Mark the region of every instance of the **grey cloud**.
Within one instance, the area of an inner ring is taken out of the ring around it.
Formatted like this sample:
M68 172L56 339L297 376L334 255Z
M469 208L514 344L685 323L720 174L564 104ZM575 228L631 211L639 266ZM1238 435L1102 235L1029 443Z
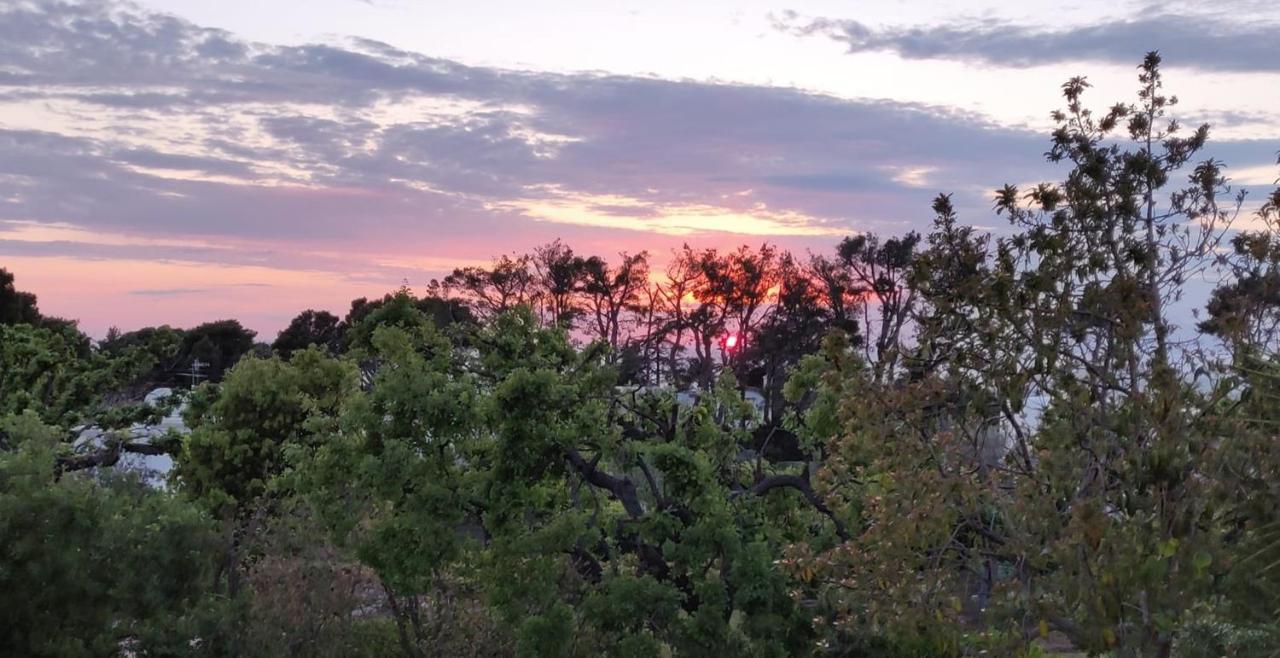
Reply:
M189 288L171 288L139 289L131 290L126 293L133 296L162 297L196 295L212 293L220 289L237 288L264 288L275 287L271 284L250 282L246 283L225 284L215 287Z
M993 21L959 21L948 25L874 27L856 20L825 18L806 19L789 10L773 20L776 29L799 36L823 36L845 43L850 53L889 51L908 59L960 59L998 66L1025 67L1061 62L1101 61L1133 66L1147 51L1159 50L1171 65L1223 71L1280 71L1280 62L1275 43L1279 22L1254 19L1233 20L1199 15L1145 12L1135 17L1059 29L1053 29Z
M25 74L30 83L50 82L100 84L119 82L143 83L169 79L175 71L191 75L209 67L209 63L242 56L235 40L223 31L196 27L177 18L138 10L130 5L111 3L78 3L54 0L40 3L17 3L0 14L0 60Z
M294 260L287 254L261 249L218 249L193 246L167 246L106 244L68 240L34 241L4 239L0 232L0 255L27 257L68 257L80 260L107 260L126 259L217 264L258 265L270 264L281 269L304 269L307 263L300 259Z
M166 153L152 149L134 147L112 151L109 156L114 161L144 167L191 171L234 176L253 176L253 169L242 162L180 154Z
M770 184L785 187L792 187L800 189L838 191L886 184L882 178L874 178L865 174L846 175L824 174L785 174L765 177L764 180Z
M1041 157L1047 138L949 109L885 101L847 100L789 89L617 76L531 73L465 66L368 41L283 47L243 42L226 33L117 5L46 4L0 10L0 62L12 63L28 83L18 92L28 101L75 99L111 115L123 134L149 134L159 122L180 119L197 126L185 139L208 155L197 157L99 139L27 130L0 130L0 217L64 222L118 233L326 245L467 258L485 257L559 236L612 251L618 230L530 221L509 205L513 200L557 200L560 194L617 195L641 200L640 207L587 198L597 212L642 221L656 207L672 204L711 204L746 212L762 203L772 210L802 212L841 229L903 230L927 223L929 198L938 191L956 191L961 206L989 216L990 199L979 191L1013 180L1053 176ZM370 264L308 258L271 250L234 255L216 250L174 258L344 270L393 271ZM369 107L424 99L468 102L457 113L376 118ZM134 167L195 171L243 179L243 183L158 177ZM931 167L921 188L894 182L895 171ZM279 186L264 173L273 169L306 171L310 177ZM329 110L321 117L301 114L298 107L318 104ZM183 251L147 246L140 252L156 257ZM67 252L97 254L85 245L62 245ZM1257 146L1227 145L1250 158Z
M756 197L741 204L761 202L830 219L870 220L919 213L929 195L915 189L898 194L884 166L934 163L942 170L970 171L979 156L996 181L1002 170L1024 171L1040 149L1040 137L986 125L974 117L929 107L887 102L842 100L793 90L612 76L521 73L465 66L356 39L350 51L334 45L275 47L235 43L227 35L150 14L99 12L80 6L55 5L40 32L33 17L23 19L36 33L27 48L59 47L102 54L107 62L139 57L146 75L118 81L106 92L101 81L79 83L62 62L28 58L31 75L60 85L57 95L165 116L196 115L210 127L203 143L226 157L182 166L244 175L245 163L282 164L311 171L313 182L369 190L365 197L327 198L322 191L306 196L284 191L159 180L119 169L101 157L112 145L87 142L48 147L9 145L24 169L51 176L35 189L15 191L23 201L13 211L77 222L130 223L140 230L265 235L348 235L348 231L405 230L409 225L486 217L488 223L511 224L482 205L545 195L548 185L591 194L623 194L654 203L699 203L752 189ZM376 125L357 116L372 101L423 98L464 98L482 107L451 119ZM277 145L252 144L220 123L242 103L312 103L322 101L340 114L336 120L294 115L286 106L257 118ZM539 146L529 132L565 136L573 141ZM392 180L419 183L441 193L402 189ZM200 44L219 42L217 57L199 55ZM72 185L79 189L72 204L56 189ZM22 51L19 33L7 48ZM83 19L92 27L85 32L73 27ZM38 96L42 84L26 88ZM127 46L133 55L112 52Z
M659 216L659 209L652 206L644 205L593 204L590 205L591 210L602 214L620 217L651 218Z

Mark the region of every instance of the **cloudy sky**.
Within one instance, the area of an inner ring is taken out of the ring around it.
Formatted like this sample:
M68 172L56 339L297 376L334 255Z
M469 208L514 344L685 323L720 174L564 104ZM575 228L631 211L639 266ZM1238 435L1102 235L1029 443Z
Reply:
M297 311L311 306L341 312L353 296L381 294L405 281L417 287L453 268L560 238L582 253L649 250L659 260L681 243L725 247L769 241L797 251L826 249L851 232L897 233L929 226L928 200L938 192L954 193L968 223L1002 230L990 211L991 189L1060 175L1044 162L1049 111L1059 107L1059 85L1072 75L1088 75L1096 108L1133 98L1137 64L1146 50L1160 49L1183 122L1214 124L1211 155L1225 160L1237 185L1262 188L1276 179L1280 138L1280 5L1263 1L1171 2L801 2L788 0L581 2L374 0L162 0L76 3L0 0L0 260L50 313L78 317L87 331L235 317L270 339Z

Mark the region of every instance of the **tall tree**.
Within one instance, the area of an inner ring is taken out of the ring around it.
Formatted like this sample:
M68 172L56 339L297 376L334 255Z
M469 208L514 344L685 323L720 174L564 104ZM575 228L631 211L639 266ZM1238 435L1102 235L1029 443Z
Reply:
M845 304L838 295L852 294L858 297L855 303L863 315L864 354L876 377L881 378L891 375L898 361L903 339L903 333L914 310L916 292L909 279L913 267L920 236L913 231L902 237L887 239L882 243L876 235L863 234L844 239L837 248L837 262L845 274L840 281L843 289L831 296L834 303Z
M619 264L611 267L603 258L594 256L583 260L584 273L581 288L589 318L588 323L592 336L610 346L612 353L619 354L625 347L624 336L626 313L631 310L643 312L642 296L649 282L648 252L641 252L635 255L619 254Z
M1167 657L1189 626L1188 602L1212 596L1212 570L1228 527L1208 504L1226 474L1213 468L1218 451L1232 449L1203 425L1221 399L1184 379L1174 355L1168 307L1189 275L1209 266L1222 231L1238 208L1215 161L1190 164L1207 139L1207 126L1181 137L1177 123L1163 118L1173 99L1162 96L1158 56L1152 52L1140 66L1138 102L1095 116L1082 105L1087 82L1077 77L1063 86L1068 109L1058 114L1048 159L1073 166L1061 184L1042 184L1025 193L1010 185L997 193L997 211L1011 219L1015 234L995 241L959 224L947 197L935 201L936 225L911 277L918 294L918 347L905 356L906 380L886 382L852 373L852 401L840 409L844 426L831 448L829 477L862 494L859 531L850 543L807 565L839 566L829 576L856 584L847 618L856 629L889 617L901 631L934 638L941 646L959 647L964 628L987 628L989 641L1024 647L1037 629L1057 629L1086 651ZM1188 184L1169 192L1165 186L1185 166Z
M578 303L578 294L581 289L585 272L585 262L583 258L576 256L572 250L557 239L550 243L536 248L530 259L536 278L538 305L545 323L572 328L577 317L582 311Z
M528 256L518 256L514 258L505 255L495 260L491 268L469 267L456 269L440 282L433 282L433 289L438 288L446 298L455 291L461 294L462 300L484 317L491 317L520 305L530 305L535 302L537 293L535 276Z

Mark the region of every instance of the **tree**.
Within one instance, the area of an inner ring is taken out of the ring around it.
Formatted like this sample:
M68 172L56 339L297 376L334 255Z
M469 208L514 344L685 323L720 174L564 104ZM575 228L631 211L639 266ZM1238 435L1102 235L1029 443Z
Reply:
M771 562L783 544L817 530L825 534L841 532L803 474L762 462L739 462L754 410L742 400L731 378L725 379L694 408L680 408L670 395L619 391L604 344L575 348L562 327L544 327L528 307L501 314L481 328L468 349L454 346L426 322L375 328L369 346L381 364L369 391L352 399L335 434L309 450L301 468L308 494L342 542L380 575L399 618L405 654L414 655L442 630L417 618L420 603L451 578L482 565L472 582L486 592L498 615L514 628L518 655L592 655L618 646L638 655L668 648L684 655L733 650L772 655L805 650L809 638L805 616L788 596L786 578Z
M138 352L144 355L152 364L149 370L140 376L127 387L117 392L118 397L127 400L138 400L157 387L172 387L187 383L180 377L189 366L189 360L183 350L184 338L183 330L163 325L158 327L148 327L124 333L113 327L105 339L98 344L98 352L110 357L120 358L132 352Z
M1226 341L1236 353L1248 352L1255 355L1280 351L1280 188L1276 188L1256 213L1264 228L1251 231L1241 231L1231 239L1232 251L1227 261L1233 275L1214 290L1207 306L1209 318L1200 323L1199 328Z
M544 322L571 328L581 311L577 297L582 287L586 262L558 239L550 243L537 248L529 259L536 275L537 297Z
M409 303L439 327L468 327L476 324L476 319L470 307L459 299L449 299L444 296L444 291L438 284L429 289L425 296L417 297L406 287L375 300L360 298L353 300L349 311L343 320L341 327L344 339L343 350L349 347L352 339L350 335L351 331L358 326L372 313L401 297L409 297Z
M1225 610L1218 610L1207 620L1205 653L1225 654L1232 649L1242 655L1265 655L1280 639L1280 571L1275 566L1280 555L1280 502L1274 482L1280 481L1280 457L1277 453L1276 424L1280 419L1280 367L1276 366L1280 348L1277 320L1280 315L1280 297L1276 296L1277 268L1280 254L1280 186L1267 197L1257 213L1262 229L1241 232L1232 239L1233 251L1226 261L1233 275L1214 290L1208 305L1209 316L1198 328L1223 340L1229 349L1229 361L1221 367L1228 375L1217 383L1223 394L1213 417L1215 434L1229 438L1231 449L1215 452L1216 468L1231 475L1216 492L1216 503L1230 511L1229 550Z
M840 498L859 517L853 539L838 549L795 562L843 585L832 619L845 628L867 632L883 624L958 652L968 629L981 629L987 646L1024 647L1037 632L1060 631L1086 652L1168 656L1187 634L1196 603L1213 600L1214 570L1231 527L1209 501L1234 477L1213 467L1233 448L1206 424L1216 413L1220 393L1193 386L1174 357L1168 308L1189 276L1211 264L1218 239L1238 207L1214 161L1191 164L1208 137L1206 126L1183 138L1163 114L1175 101L1162 95L1158 56L1152 53L1140 68L1138 101L1096 117L1082 105L1086 82L1078 77L1063 86L1068 109L1058 114L1048 159L1072 165L1063 184L1042 184L1025 193L1010 185L997 193L997 211L1011 219L1014 235L996 240L959 225L948 197L937 198L935 227L910 276L920 304L913 315L919 345L903 356L904 377L885 382L873 373L841 373L848 402L839 408L840 432L830 441L826 480L847 488ZM1186 166L1187 186L1165 193L1166 184ZM1037 421L1027 411L1032 399L1044 399ZM1127 145L1112 134L1124 127Z
M686 245L684 252L674 252L665 273L665 282L655 285L653 294L655 311L656 341L665 342L665 354L661 355L665 362L667 379L675 383L687 383L689 378L682 376L681 358L687 347L693 315L691 305L692 289L700 275L691 251Z
M0 325L0 415L32 412L51 424L67 427L86 421L104 422L110 410L103 403L106 394L129 383L150 368L152 362L148 355L137 350L129 350L116 355L85 353L81 333L68 336L67 332L44 327L22 324L18 325ZM123 417L114 419L117 424Z
M838 279L839 293L833 289L832 299L843 306L843 296L851 294L856 298L854 304L861 311L866 339L863 344L866 360L872 367L874 377L881 378L890 375L896 366L902 346L903 332L914 310L916 291L909 279L915 260L920 237L916 232L910 232L901 238L890 238L883 242L875 235L864 234L844 239L837 248L837 261L842 276ZM827 269L823 263L817 266L822 270ZM878 317L873 320L873 311Z
M772 430L777 429L777 422L784 416L782 390L790 374L804 356L818 351L821 341L828 331L841 326L835 315L838 311L825 305L820 281L815 278L790 255L784 253L779 259L777 293L771 309L756 333L742 350L742 360L748 370L748 382L761 385L765 395L765 420Z
M679 653L784 653L804 650L808 640L803 616L786 595L786 586L770 557L782 542L817 528L836 533L820 503L813 507L805 477L762 470L737 460L748 435L745 422L754 412L741 399L731 378L724 380L694 408L679 411L670 397L629 396L615 403L612 376L598 351L573 351L562 334L537 329L528 317L502 316L482 342L495 346L480 358L494 384L485 406L495 442L485 527L491 536L499 608L520 623L520 644L564 651L566 638L578 638L587 654L615 645L650 654L665 645ZM581 621L575 625L565 606L580 600Z
M532 305L537 294L535 276L531 269L531 259L527 256L509 257L505 255L494 261L492 268L472 267L456 269L441 282L433 282L432 290L439 289L447 298L453 290L460 292L462 301L484 317L491 317L520 305Z
M343 401L352 393L358 381L355 370L349 364L333 359L317 348L309 348L295 353L287 362L279 357L245 359L232 368L221 385L205 384L194 391L183 417L191 430L176 461L174 476L182 491L222 516L241 516L262 504L261 498L273 489L273 481L288 467L284 455L291 445L308 442L319 428L314 425L336 416Z
M236 320L231 319L205 323L184 331L182 349L184 367L191 368L196 360L204 364L204 372L212 381L219 381L227 370L236 364L242 356L250 352L254 347L254 339L256 332L246 329Z
M616 267L611 267L603 258L592 256L583 262L584 273L581 287L589 319L588 326L594 338L609 345L613 355L618 355L628 346L624 344L625 315L630 309L643 311L640 297L648 285L649 271L647 252L641 252L635 255L619 254L620 261Z
M420 615L423 604L440 590L473 534L468 531L476 522L478 489L486 452L479 438L475 379L457 371L452 345L420 311L404 303L403 323L378 323L374 315L368 340L362 343L363 355L380 363L369 392L355 396L344 406L340 422L325 440L298 451L304 465L300 472L303 489L333 533L337 546L345 547L378 575L396 622L404 654L418 656L424 648L464 644L470 630L447 623L445 600L424 625ZM394 308L395 300L382 310Z
M34 294L16 290L14 283L14 275L4 268L0 268L0 324L37 324L42 317L37 308L37 299Z
M272 345L272 349L286 359L295 351L314 345L318 346L332 353L337 353L342 347L342 328L340 319L331 313L309 309L296 316L278 336Z
M125 645L142 652L173 644L189 650L198 637L191 633L191 623L201 616L207 603L206 588L216 549L217 534L209 518L191 505L125 477L94 478L82 473L62 477L55 466L63 430L44 425L31 413L0 417L0 434L16 447L0 452L0 558L0 645L6 655L39 656L117 655Z
M715 382L717 363L729 364L741 378L746 369L741 357L743 344L751 342L758 323L767 312L769 297L778 282L778 253L775 247L766 244L754 251L745 246L731 253L721 254L715 249L696 250L687 245L674 254L667 271L667 282L659 286L655 297L659 302L663 319L661 335L666 338L668 370L673 379L683 379L676 375L685 370L685 380L692 380L707 389ZM690 347L693 352L681 369L678 357ZM730 335L734 336L732 346L724 342Z
M757 319L765 313L769 295L778 282L777 249L766 244L753 252L745 246L721 257L713 248L696 254L687 248L682 256L691 259L700 274L691 291L699 305L692 316L698 320L691 324L695 337L695 351L699 360L709 366L714 360L712 346L731 333L740 344L722 349L722 357L741 378L743 371L741 344L753 340ZM713 370L704 367L704 385L710 383Z

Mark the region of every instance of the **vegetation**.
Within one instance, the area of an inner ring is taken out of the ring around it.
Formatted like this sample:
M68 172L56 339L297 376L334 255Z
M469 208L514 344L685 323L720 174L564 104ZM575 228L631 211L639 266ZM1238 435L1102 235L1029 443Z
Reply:
M1208 127L1182 132L1153 53L1141 64L1138 100L1095 115L1085 105L1086 80L1068 81L1047 157L1067 169L1063 182L998 190L995 210L1011 227L995 235L964 225L946 194L936 197L928 235L847 237L829 254L800 258L769 245L725 251L683 247L657 272L646 253L585 257L559 242L452 273L417 295L406 287L377 300L356 299L345 317L307 309L265 350L233 319L184 330L158 326L90 341L71 322L47 319L0 269L0 654L29 656L164 655L257 656L719 656L1037 656L1061 646L1089 656L1264 656L1280 645L1280 307L1280 189L1263 202L1250 231L1231 228L1245 198L1230 189L1221 162L1195 160L1208 141ZM144 433L166 410L140 400L155 385L178 385L197 359L209 380L181 393L187 433ZM1211 269L1225 275L1196 326L1174 326L1186 281ZM167 486L158 489L112 467L130 453L174 458ZM100 440L82 440L86 425L103 431Z

